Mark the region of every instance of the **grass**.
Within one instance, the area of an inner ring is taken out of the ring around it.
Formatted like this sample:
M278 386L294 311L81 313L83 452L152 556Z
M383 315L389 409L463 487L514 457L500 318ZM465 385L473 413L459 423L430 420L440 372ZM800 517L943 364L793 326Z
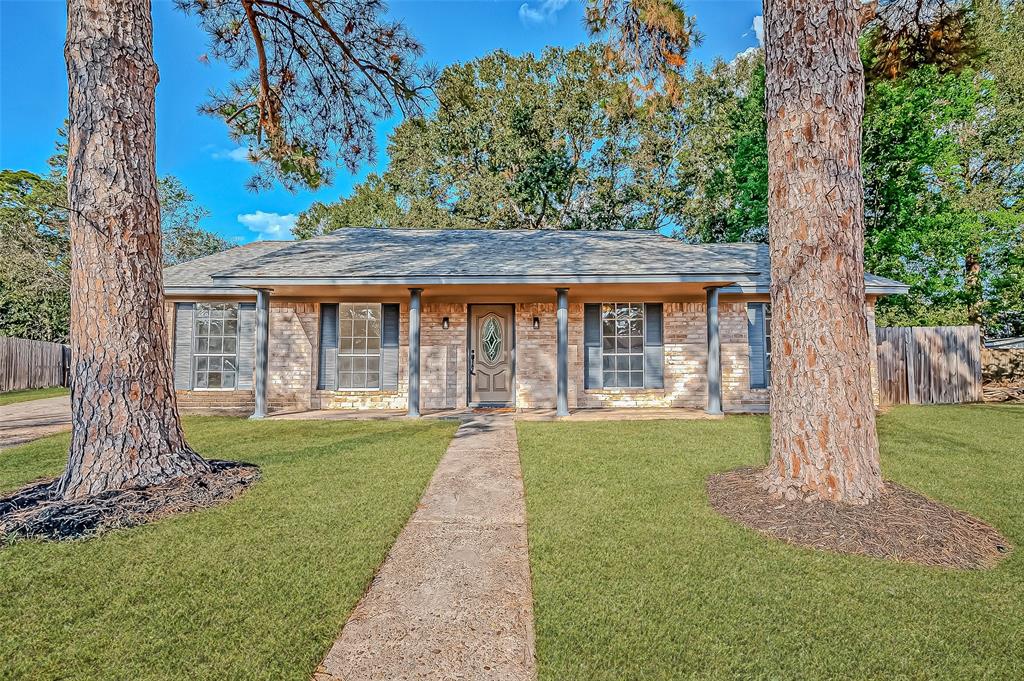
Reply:
M69 389L61 387L52 387L48 388L32 389L0 393L0 406L4 406L17 403L65 395L69 394Z
M712 678L777 679L883 678L888 679L1024 679L1024 478L1024 407L963 406L898 408L879 421L884 475L969 512L997 526L1018 549L995 569L981 572L958 572L800 549L766 538L717 516L708 506L703 484L710 473L768 461L768 422L765 417L733 417L721 422L691 421L518 424L526 490L540 677L541 681Z
M0 551L0 678L49 679L309 679L414 508L456 426L440 422L262 422L206 417L185 420L190 443L208 457L249 460L262 466L263 480L239 499L216 508L74 543L19 542ZM0 492L11 490L36 477L61 471L69 436L63 434L0 453Z

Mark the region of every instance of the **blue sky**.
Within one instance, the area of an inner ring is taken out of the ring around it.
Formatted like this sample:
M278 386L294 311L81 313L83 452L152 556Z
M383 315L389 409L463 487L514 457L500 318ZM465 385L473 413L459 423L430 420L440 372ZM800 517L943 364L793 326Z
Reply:
M229 139L223 122L196 113L208 91L227 82L231 75L227 67L200 59L207 51L207 39L194 18L179 12L170 0L153 0L155 55L161 77L157 92L157 173L177 175L211 214L205 226L236 242L247 242L259 238L291 238L288 230L296 215L316 200L329 202L347 194L367 173L384 168L387 134L399 120L383 121L378 127L379 155L376 164L367 164L354 176L339 167L333 186L314 192L291 193L280 188L253 194L243 187L251 170ZM56 130L67 115L67 87L63 52L66 24L64 0L0 0L0 167L45 171L47 158L53 153ZM566 0L400 0L390 3L391 14L402 20L425 47L425 60L439 66L474 59L500 47L514 54L539 51L546 45L573 46L588 39L581 25L583 4ZM689 0L683 5L695 17L705 42L692 53L693 60L708 63L721 56L727 60L758 42L752 25L761 12L761 0Z

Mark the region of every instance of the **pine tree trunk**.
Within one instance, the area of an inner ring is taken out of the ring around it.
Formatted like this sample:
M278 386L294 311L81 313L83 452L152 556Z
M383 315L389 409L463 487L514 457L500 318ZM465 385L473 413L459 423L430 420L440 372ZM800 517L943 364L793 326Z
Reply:
M72 353L72 438L67 468L57 487L63 498L80 498L111 490L153 485L184 474L208 470L208 464L187 446L180 423L173 386L167 329L163 306L159 208L155 170L155 90L159 75L153 59L150 0L69 0L66 57L69 82L69 138L68 185L72 254L72 300L70 338Z
M772 276L772 370L771 405L772 455L765 484L769 492L788 497L864 504L877 497L882 487L870 376L870 349L865 311L863 185L860 163L864 97L863 68L858 52L861 0L810 2L802 0L765 0L770 241Z

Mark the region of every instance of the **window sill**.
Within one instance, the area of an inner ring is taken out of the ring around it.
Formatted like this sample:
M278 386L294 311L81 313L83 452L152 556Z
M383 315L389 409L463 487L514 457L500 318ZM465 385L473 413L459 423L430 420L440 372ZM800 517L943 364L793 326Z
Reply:
M189 389L193 392L233 392L239 390L236 388L231 387L225 388L201 388L196 387Z
M607 387L609 388L591 389L585 389L583 393L588 394L602 395L616 394L665 394L666 390L663 388L625 387Z

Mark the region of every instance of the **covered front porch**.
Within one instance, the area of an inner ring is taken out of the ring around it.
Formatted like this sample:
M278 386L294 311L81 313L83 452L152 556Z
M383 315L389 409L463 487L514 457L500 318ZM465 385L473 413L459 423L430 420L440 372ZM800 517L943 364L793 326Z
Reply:
M284 283L255 289L254 419L276 412L309 413L311 418L390 418L394 416L457 418L479 406L515 409L518 418L592 420L617 417L670 418L718 417L723 414L723 373L720 290L731 282L666 281L649 283L582 283L552 287L539 284L499 285L433 284L420 287L373 285L293 288ZM323 382L324 373L336 372L345 355L337 355L337 337L325 332L336 327L337 309L358 304L394 309L392 318L385 314L381 327L395 326L390 340L382 332L380 365L395 361L394 383L387 390L357 390ZM288 326L300 329L320 347L302 349L309 362L294 387L312 381L309 400L281 400L281 367L291 353L281 342L296 334ZM730 325L744 336L732 338L732 357L746 359L746 319L745 312ZM636 325L631 338L609 338L601 329ZM637 318L608 321L608 307L630 308ZM494 380L489 391L483 389L484 380Z

